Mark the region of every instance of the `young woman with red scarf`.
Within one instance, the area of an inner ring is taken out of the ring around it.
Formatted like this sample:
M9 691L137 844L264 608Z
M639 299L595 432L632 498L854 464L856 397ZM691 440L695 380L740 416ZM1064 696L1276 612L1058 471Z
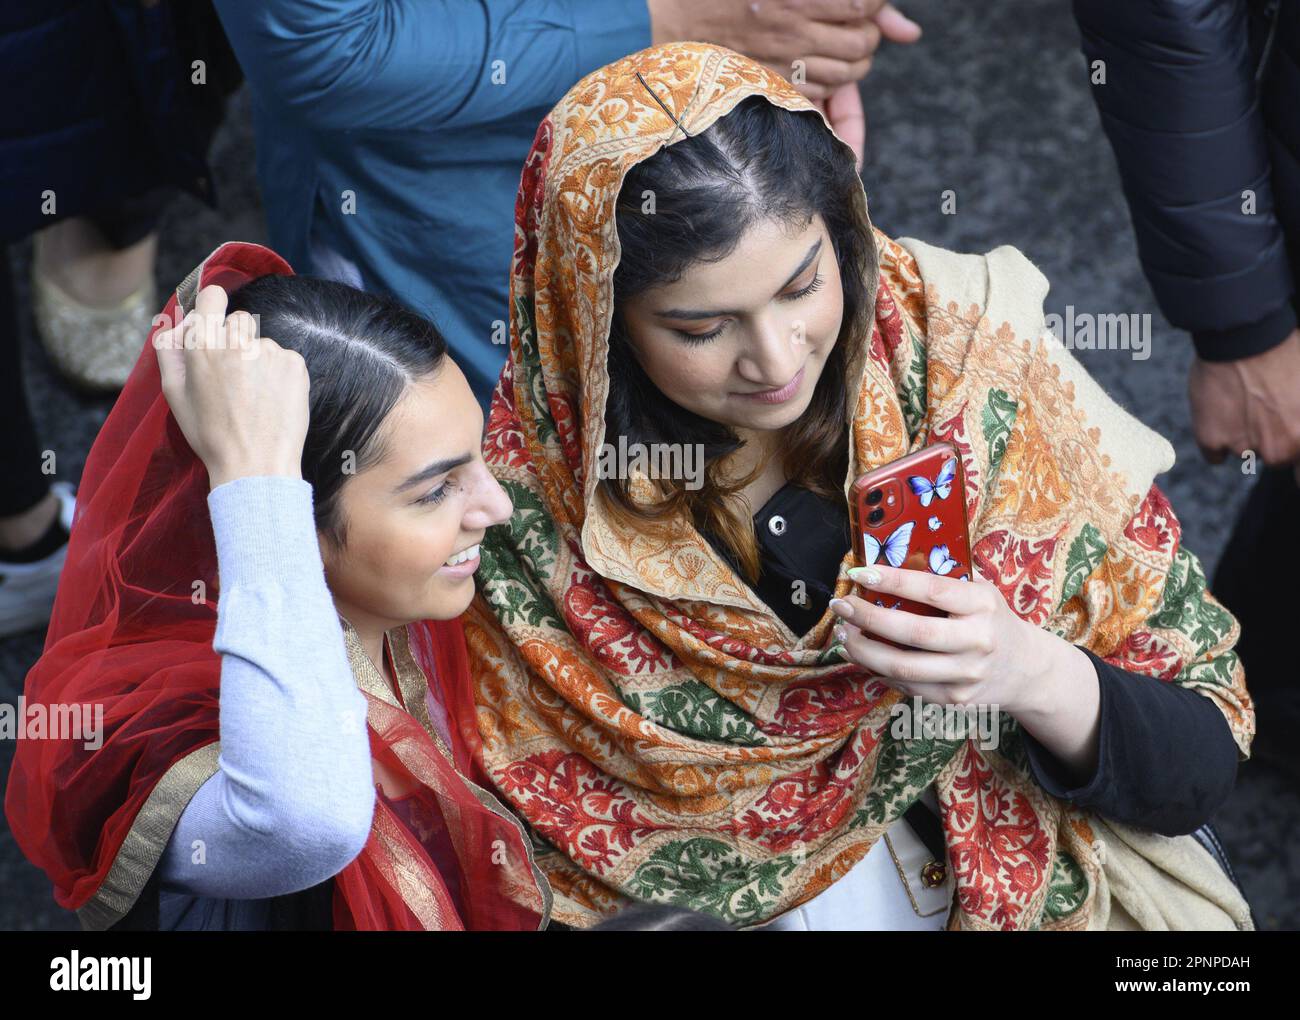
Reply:
M228 244L218 249L176 290L88 458L66 566L44 653L26 679L27 703L103 706L98 740L37 739L19 743L5 799L6 814L19 846L52 879L59 904L77 910L84 927L422 929L535 929L546 925L551 895L518 821L476 780L472 754L477 737L459 617L472 597L477 543L489 525L509 518L511 502L483 465L481 410L435 327L394 303L332 282L293 277L280 258L258 245Z

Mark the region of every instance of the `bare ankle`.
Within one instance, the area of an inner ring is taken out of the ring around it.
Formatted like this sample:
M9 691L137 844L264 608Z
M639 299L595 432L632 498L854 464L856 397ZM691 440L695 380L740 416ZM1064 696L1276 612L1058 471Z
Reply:
M94 225L85 219L75 218L54 225L43 232L38 250L38 271L46 275L77 302L94 307L112 307L139 290L152 274L157 250L157 234L151 234L135 244L122 250L113 249Z

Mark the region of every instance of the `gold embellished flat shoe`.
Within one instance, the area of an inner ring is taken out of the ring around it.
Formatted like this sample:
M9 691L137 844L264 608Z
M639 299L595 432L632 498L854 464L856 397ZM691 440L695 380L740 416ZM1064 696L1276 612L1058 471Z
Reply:
M97 307L84 305L70 296L39 269L38 259L33 259L32 286L34 313L39 337L59 372L70 382L81 389L96 392L114 392L123 387L147 338L157 310L157 289L152 275L141 288L113 307Z

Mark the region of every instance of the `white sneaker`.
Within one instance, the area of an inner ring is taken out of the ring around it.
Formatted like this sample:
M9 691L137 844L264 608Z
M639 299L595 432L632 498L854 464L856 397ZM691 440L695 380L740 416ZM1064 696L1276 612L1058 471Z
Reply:
M0 559L0 637L5 637L48 625L60 575L67 553L67 543L42 560L28 563L12 563ZM75 505L75 495L71 484L59 481L50 485L60 502L60 521L66 532L71 530Z

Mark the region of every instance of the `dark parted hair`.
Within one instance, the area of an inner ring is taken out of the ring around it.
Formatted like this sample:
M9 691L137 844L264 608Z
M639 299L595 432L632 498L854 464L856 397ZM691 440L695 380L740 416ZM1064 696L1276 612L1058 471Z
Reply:
M309 421L301 463L302 477L312 485L316 528L338 548L346 543L347 524L340 511L340 491L347 478L384 458L387 452L379 435L381 423L400 399L407 385L440 369L448 352L445 340L433 324L388 296L365 292L337 282L307 276L267 275L250 282L230 295L227 313L241 310L259 317L259 334L303 356L310 381Z
M651 443L699 444L705 455L703 486L690 491L681 479L661 480L663 499L652 505L633 500L627 478L602 478L600 484L615 509L647 524L686 511L698 528L716 535L732 551L751 584L759 574L759 554L750 513L741 511L732 497L763 469L761 463L749 477L726 483L720 470L722 459L743 444L731 428L688 411L667 398L647 377L633 353L621 311L623 303L649 288L681 279L693 263L725 259L752 226L766 219L803 227L815 213L824 220L839 264L844 309L842 329L805 413L787 429L780 453L789 480L820 495L841 499L847 461L846 338L873 298L875 281L866 279L873 263L872 240L857 226L855 211L861 186L852 155L833 136L817 113L788 111L759 96L750 96L700 134L674 143L633 167L625 177L615 209L621 256L614 275L614 308L609 343L605 442ZM643 194L654 195L654 213L642 212Z

